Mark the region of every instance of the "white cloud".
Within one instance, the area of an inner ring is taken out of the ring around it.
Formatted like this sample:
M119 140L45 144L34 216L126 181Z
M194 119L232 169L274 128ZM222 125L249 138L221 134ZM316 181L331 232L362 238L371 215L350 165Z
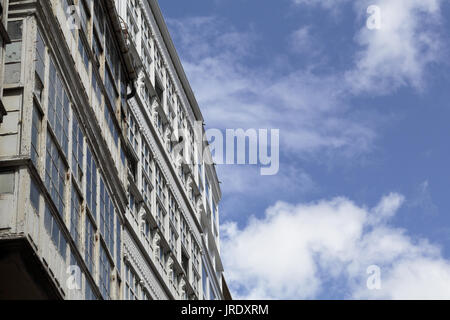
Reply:
M240 229L233 223L226 224L222 229L222 253L228 282L236 298L251 299L311 299L331 296L330 287L341 297L357 298L411 299L418 298L433 299L450 299L450 261L443 259L438 248L424 239L415 240L409 237L404 230L390 226L386 219L392 216L403 202L403 196L393 193L381 199L379 204L372 209L359 206L345 198L337 198L329 201L323 200L315 203L294 205L279 203L267 210L264 218L259 219L252 217L245 228ZM381 290L369 290L366 286L367 275L366 270L369 265L378 265L381 269Z
M405 199L402 195L392 193L388 196L383 198L377 206L373 210L374 214L372 215L373 219L372 218L372 223L376 224L384 220L387 220L393 216L402 205Z
M401 1L381 0L376 4L381 10L381 30L370 30L365 27L361 29L356 38L357 43L363 48L356 54L356 63L355 70L348 71L347 76L352 88L357 92L362 91L389 92L403 86L411 86L419 90L423 88L428 65L442 60L442 39L438 28L440 20L440 0L417 0ZM361 13L365 6L357 6Z
M441 19L441 9L442 0L409 0L403 1L381 0L374 1L370 0L359 0L352 2L358 17L360 17L361 27L355 38L356 42L361 48L355 55L355 64L353 69L347 71L345 75L349 90L356 94L360 93L381 94L389 93L401 87L411 86L419 90L423 89L426 78L426 71L429 65L443 60L443 37L439 28ZM295 4L311 6L319 6L334 12L349 0L332 1L322 0L294 0ZM380 7L381 29L377 30L369 30L364 22L368 18L367 9L371 4Z
M297 30L293 32L289 40L291 46L293 51L297 52L302 54L313 55L317 54L317 50L318 50L315 39L313 35L311 30L311 26L303 26Z
M430 188L429 181L425 180L416 187L413 196L412 194L412 199L408 203L409 208L418 208L423 212L425 216L430 216L438 214L438 208L434 202L432 196Z

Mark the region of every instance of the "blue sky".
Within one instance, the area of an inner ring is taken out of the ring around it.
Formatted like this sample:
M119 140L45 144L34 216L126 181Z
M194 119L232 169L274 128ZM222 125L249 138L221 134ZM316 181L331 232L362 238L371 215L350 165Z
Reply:
M261 176L256 166L218 166L223 194L221 208L222 254L226 270L225 274L235 297L272 299L431 298L450 298L450 171L446 169L450 161L449 139L450 135L450 75L448 37L445 31L450 29L450 2L443 0L334 0L281 0L277 1L235 0L163 0L160 5L209 128L280 128L280 172L274 176ZM371 4L380 7L381 30L369 30L366 25L367 9ZM366 268L376 264L381 269L381 289L368 290Z

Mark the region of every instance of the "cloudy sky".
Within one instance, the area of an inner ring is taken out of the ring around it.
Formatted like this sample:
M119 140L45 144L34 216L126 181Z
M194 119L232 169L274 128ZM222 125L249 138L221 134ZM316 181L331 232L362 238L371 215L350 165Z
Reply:
M222 256L227 280L235 298L252 299L371 299L450 298L450 120L450 69L449 60L450 1L439 0L164 0L160 4L182 61L204 115L207 128L280 129L280 170L276 176L261 176L257 165L223 165L217 167L223 192L221 207ZM380 273L380 287L374 288L368 285L370 266L377 266ZM379 8L380 28L375 28L367 10L372 4Z

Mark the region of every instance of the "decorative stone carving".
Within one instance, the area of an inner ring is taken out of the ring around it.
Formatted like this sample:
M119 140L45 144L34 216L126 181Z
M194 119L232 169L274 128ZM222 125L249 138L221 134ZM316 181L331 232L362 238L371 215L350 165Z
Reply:
M138 73L138 77L136 81L136 89L142 89L145 85L145 74L143 68L139 68Z
M137 247L134 240L130 236L128 232L125 232L123 237L124 243L124 257L126 257L126 261L134 268L138 275L140 279L144 281L146 288L150 289L149 291L154 299L166 299L167 295L156 279L150 267L140 251Z
M158 110L159 104L158 99L156 96L152 98L151 103L151 114L154 120L156 121L156 117Z
M170 126L166 126L164 133L165 146L168 151L169 149L169 145L171 142L172 133L169 127Z
M184 297L186 290L186 282L184 278L185 277L183 277L180 282L179 287L179 289L181 297Z
M139 213L139 232L144 232L144 228L146 215L147 214L144 208L141 208L140 212Z
M154 258L156 261L159 257L160 252L160 242L161 238L159 234L160 233L156 233L153 239L153 246L155 250L154 251Z
M173 257L170 257L167 259L166 268L169 272L170 275L171 271L173 274L173 268L174 262L172 258Z

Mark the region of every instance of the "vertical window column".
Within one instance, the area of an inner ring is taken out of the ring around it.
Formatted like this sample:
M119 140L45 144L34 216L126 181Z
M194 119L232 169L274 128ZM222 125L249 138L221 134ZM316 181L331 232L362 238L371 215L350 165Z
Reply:
M88 216L86 216L85 225L86 232L85 237L85 261L88 268L92 276L95 278L95 267L94 263L95 243L95 230L93 224Z
M37 170L38 168L39 170L40 147L40 139L42 115L35 104L33 104L32 122L31 143L31 159Z
M100 266L99 283L100 291L102 295L105 300L110 300L111 298L111 263L107 255L105 248L102 245L100 248Z
M114 206L104 183L103 178L101 178L100 181L100 231L111 255L113 255L114 251Z
M16 84L21 82L22 74L22 46L23 24L23 20L18 21L12 21L8 23L8 34L11 40L11 43L6 45L5 61L4 78L4 84Z
M81 249L81 226L80 228L81 220L81 199L78 193L73 186L72 190L71 203L71 211L70 232L72 237L77 247L77 248Z
M67 168L62 159L61 153L60 153L54 140L50 132L48 132L47 135L46 157L45 176L45 184L48 191L57 209L59 214L64 218L64 210L65 206L64 201L65 181L65 177Z
M87 206L95 221L97 218L97 169L95 161L91 152L89 146L87 146L87 153L86 157L87 161L86 171L86 200Z
M83 176L83 155L84 137L77 118L74 114L72 121L72 170L78 182L81 183Z

